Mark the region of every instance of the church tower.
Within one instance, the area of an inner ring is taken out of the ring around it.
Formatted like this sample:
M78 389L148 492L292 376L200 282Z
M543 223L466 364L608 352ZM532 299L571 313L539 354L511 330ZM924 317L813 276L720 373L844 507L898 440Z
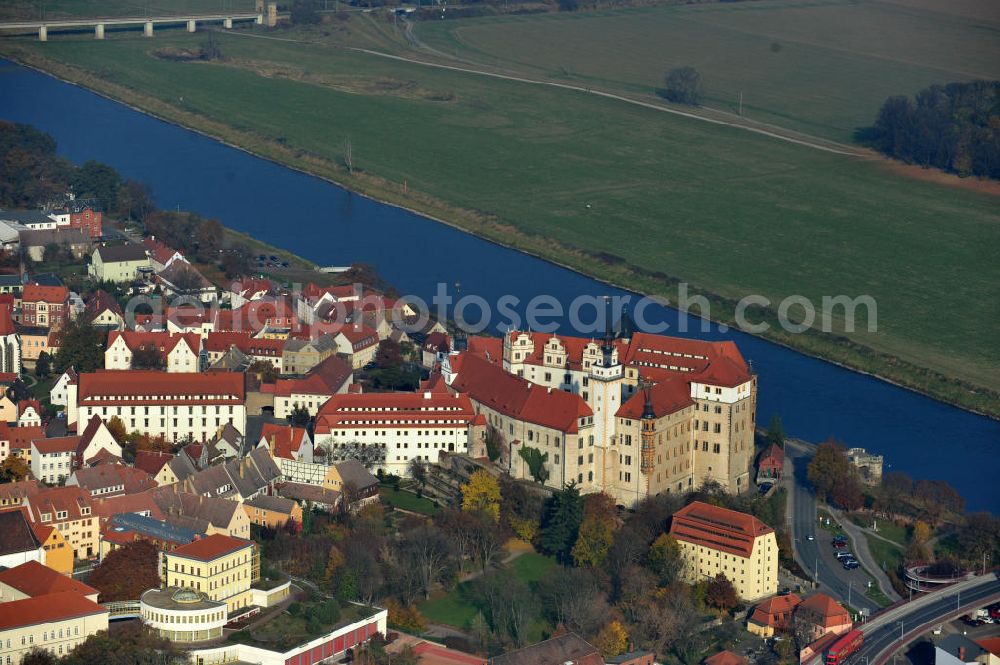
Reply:
M12 319L10 308L6 306L0 306L0 372L20 374L22 369L21 354L21 339Z

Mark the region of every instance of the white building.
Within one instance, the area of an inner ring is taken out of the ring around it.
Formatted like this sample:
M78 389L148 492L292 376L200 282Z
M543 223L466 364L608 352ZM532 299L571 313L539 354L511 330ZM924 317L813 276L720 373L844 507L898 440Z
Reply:
M71 406L67 415L67 423L88 422L95 414L105 421L115 416L120 417L128 431L136 430L174 442L190 439L194 441L209 441L229 422L239 431L246 431L245 387L243 374L231 372L193 373L168 373L157 371L132 370L127 372L106 371L80 374L78 384L69 386Z
M56 484L68 478L72 472L75 457L80 438L76 436L62 437L36 440L31 442L31 468L32 474L36 479L52 484Z
M199 370L199 357L202 341L199 335L192 333L139 332L127 331L111 331L105 355L105 369L116 370L128 370L133 368L134 353L140 349L150 349L158 352L165 371L173 373L195 372Z

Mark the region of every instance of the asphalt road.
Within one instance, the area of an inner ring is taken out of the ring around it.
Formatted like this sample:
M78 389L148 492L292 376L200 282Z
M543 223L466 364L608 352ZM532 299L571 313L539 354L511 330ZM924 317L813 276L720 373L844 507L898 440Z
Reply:
M965 608L971 605L977 607L987 604L988 599L1000 595L1000 579L994 579L988 583L959 592L944 590L934 593L941 595L938 599L899 615L883 626L865 631L865 644L855 657L850 660L851 665L877 665L880 657L885 656L890 649L897 648L917 637L924 631L917 630L931 623L944 623L946 618L956 613L960 607ZM963 614L970 610L963 609Z
M845 570L835 556L836 549L831 546L832 533L818 528L815 496L806 477L807 465L812 453L789 442L785 446L785 455L794 465L793 481L787 484L790 493L792 513L791 522L793 545L797 562L820 584L820 590L860 611L874 614L880 607L865 596L870 578L863 569ZM808 540L811 535L815 540Z

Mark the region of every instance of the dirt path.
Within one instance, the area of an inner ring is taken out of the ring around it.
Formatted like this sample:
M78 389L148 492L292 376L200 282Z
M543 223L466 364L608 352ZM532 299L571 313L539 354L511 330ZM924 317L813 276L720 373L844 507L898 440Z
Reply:
M548 81L489 71L466 66L449 65L362 48L330 45L319 42L237 32L227 34L244 38L261 39L340 49L416 65L515 82L549 87L598 96L627 104L721 126L727 126L825 152L854 157L868 157L864 152L853 147L804 135L792 135L772 126L755 126L745 119L738 122L709 116L706 109L695 107L688 111L674 108L648 101L577 85Z

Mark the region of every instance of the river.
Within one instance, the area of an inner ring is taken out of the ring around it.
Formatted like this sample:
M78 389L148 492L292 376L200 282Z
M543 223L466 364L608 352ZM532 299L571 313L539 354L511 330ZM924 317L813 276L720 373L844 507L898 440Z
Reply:
M124 175L150 184L159 206L194 211L326 266L366 261L402 292L430 299L439 283L461 283L462 294L478 294L493 304L503 294L515 295L522 303L543 292L566 302L579 295L626 294L577 273L480 239L424 217L356 195L330 183L252 156L196 133L165 123L85 90L0 59L0 118L32 124L56 137L60 153L77 163L92 159L112 165ZM1000 510L997 454L1000 443L1000 423L739 332L714 331L692 335L714 339L733 338L759 375L758 421L766 426L772 414L780 414L788 434L816 442L832 437L886 456L886 470L904 470L916 478L944 479L961 492L971 509ZM660 307L649 319L666 319L676 335L679 312ZM690 322L689 330L699 331L700 323Z

